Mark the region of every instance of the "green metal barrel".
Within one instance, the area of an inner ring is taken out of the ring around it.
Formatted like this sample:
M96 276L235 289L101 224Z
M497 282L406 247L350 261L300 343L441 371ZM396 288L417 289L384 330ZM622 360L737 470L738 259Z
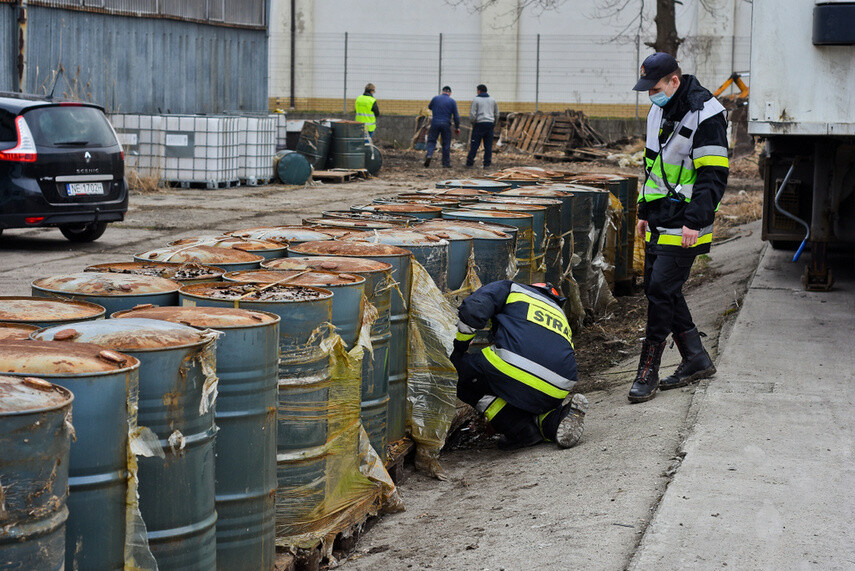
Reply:
M142 275L90 272L75 273L36 279L31 284L32 295L42 297L57 297L90 302L104 307L108 315L116 311L128 309L140 304L169 305L176 305L178 300L177 294L180 284L174 281L163 278Z
M139 508L147 530L149 546L159 567L163 569L212 569L216 564L214 449L215 428L214 407L209 394L215 387L203 371L203 361L209 357L213 366L214 353L211 340L192 327L152 319L129 318L87 322L41 330L36 339L48 341L66 338L66 342L93 343L134 357L140 362L138 424L152 430L158 439L161 457L138 457Z
M297 145L296 151L307 159L312 168L316 170L325 168L330 148L330 144L332 137L332 130L328 124L316 121L305 121L303 125Z
M106 311L103 306L93 303L68 299L20 296L0 296L0 322L36 325L40 327L47 327L80 321L102 319L106 316Z
M37 376L72 391L75 396L74 419L75 437L71 445L68 469L69 494L67 503L69 514L66 527L65 557L67 569L123 569L125 561L125 529L127 496L128 410L129 397L136 402L140 362L136 359L95 345L54 341L20 341L0 344L0 373L21 376Z
M364 146L365 164L366 170L373 176L379 173L382 167L383 160L381 151L377 147L372 144L367 144Z
M261 261L266 259L261 255L236 249L201 245L189 245L187 246L174 246L158 249L135 255L134 260L143 262L154 261L193 263L216 266L226 271L235 271L258 268Z
M413 258L423 266L441 291L447 291L448 284L449 242L438 237L407 229L391 229L389 230L377 230L370 238L356 237L343 239L349 241L365 241L373 243L390 245L403 248L413 253Z
M223 334L216 340L216 366L218 385L215 419L218 430L215 445L215 486L217 518L217 568L234 570L273 569L275 553L276 432L276 415L278 384L279 329L280 317L266 312L220 307L149 307L120 312L111 317L155 319L188 325L200 329L215 329Z
M313 167L306 156L296 151L286 150L281 150L274 155L273 162L273 172L276 179L283 184L300 186L305 184L311 177L313 171Z
M330 156L333 168L356 169L364 169L366 152L365 148L365 136L363 124L355 121L337 121L332 123L332 129L333 135Z
M0 513L0 569L65 570L65 525L68 512L66 505L68 481L69 449L71 433L71 412L73 397L70 391L40 379L0 376L0 479L3 489L3 509Z
M390 329L388 390L389 400L387 416L387 434L389 442L394 442L404 437L406 432L407 408L408 344L409 339L408 330L409 317L408 310L412 285L411 252L405 249L385 244L377 244L358 241L334 241L332 242L309 242L297 246L289 250L289 256L335 256L365 258L390 264L392 284L390 311Z
M214 281L220 281L225 270L221 268L193 263L147 262L115 262L88 266L83 270L87 272L100 272L154 276L169 279L182 285Z

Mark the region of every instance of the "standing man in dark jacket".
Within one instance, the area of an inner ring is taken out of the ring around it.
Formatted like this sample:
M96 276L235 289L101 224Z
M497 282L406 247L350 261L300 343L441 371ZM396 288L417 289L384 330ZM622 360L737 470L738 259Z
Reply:
M480 84L476 87L477 95L472 102L470 112L470 119L472 127L470 142L470 147L465 166L473 166L477 152L482 141L484 145L483 168L490 167L492 159L492 150L495 126L499 118L499 111L497 103L487 92L487 88L484 84Z
M717 371L704 347L682 292L696 255L710 252L714 216L726 187L729 170L725 109L692 75L683 75L675 59L670 54L658 52L646 58L641 67L641 76L633 90L647 91L653 104L648 114L645 157L645 181L639 194L637 233L646 243L644 285L648 303L647 327L637 374L628 396L631 403L643 402L654 398L657 388L664 390L684 386L695 380L711 376ZM660 382L658 372L660 362L669 332L673 337L682 357L676 372Z
M451 358L459 374L457 393L459 398L477 409L503 437L500 448L511 449L534 445L546 440L555 442L561 447L568 448L577 444L582 435L584 416L589 405L584 395L576 394L569 398L570 391L576 383L577 373L571 331L561 306L565 300L550 283L537 283L530 286L504 280L485 285L465 299L459 309L458 329ZM477 331L490 324L493 344L476 353L466 353Z
M451 167L450 160L451 132L451 122L454 121L455 134L459 134L460 119L456 102L451 96L452 92L450 86L443 86L441 94L433 97L428 106L432 112L432 116L428 136L424 166L429 167L436 147L437 139L441 134L442 140L442 166L447 168Z

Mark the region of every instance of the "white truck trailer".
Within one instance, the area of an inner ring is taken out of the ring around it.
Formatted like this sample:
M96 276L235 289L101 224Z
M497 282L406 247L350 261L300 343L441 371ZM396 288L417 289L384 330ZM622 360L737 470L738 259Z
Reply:
M802 281L811 291L829 289L834 281L827 259L828 244L842 242L855 243L855 2L827 0L753 0L749 112L749 133L766 140L764 178L763 237L777 247L809 244L811 256Z

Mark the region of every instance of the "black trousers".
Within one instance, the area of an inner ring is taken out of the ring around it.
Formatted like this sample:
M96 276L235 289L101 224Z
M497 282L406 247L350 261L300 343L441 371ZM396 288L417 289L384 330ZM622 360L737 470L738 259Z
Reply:
M533 389L495 369L480 352L472 353L455 352L450 357L458 372L457 396L462 401L483 413L485 408L497 398L502 400L506 403L494 417L488 419L495 430L511 438L534 426L538 428L546 439L553 440L557 430L562 399L558 399Z
M669 333L678 334L694 328L691 314L681 289L689 276L695 256L677 256L651 253L649 246L646 251L644 274L644 289L648 302L646 339L655 344L665 341Z
M451 124L437 124L431 123L428 133L426 151L426 158L431 158L435 150L438 138L441 136L442 166L450 166L450 152L452 137Z
M482 141L484 145L484 149L483 166L488 167L491 165L494 130L494 123L487 122L483 123L474 123L472 126L469 151L466 162L466 166L473 166L477 152Z

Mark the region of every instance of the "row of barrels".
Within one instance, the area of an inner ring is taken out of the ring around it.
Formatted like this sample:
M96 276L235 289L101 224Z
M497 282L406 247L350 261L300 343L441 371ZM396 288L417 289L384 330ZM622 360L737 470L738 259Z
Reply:
M0 533L0 561L25 560L40 568L120 568L131 558L145 556L127 539L137 532L126 512L136 493L150 551L161 568L271 568L276 532L295 535L307 530L299 525L323 505L327 477L331 373L317 330L325 321L333 324L348 349L356 344L367 300L378 314L370 326L371 353L362 359L359 416L381 458L388 444L405 436L410 259L419 260L443 291L459 290L473 270L482 283L512 277L526 282L546 278L557 284L574 251L562 237L576 229L572 222L593 212L584 206L603 190L575 185L503 190L489 195L462 185L395 196L305 220L303 226L243 229L222 236L185 239L135 256L135 261L96 265L83 272L34 280L31 297L0 299L0 339L34 339L5 342L0 351L0 375L16 375L11 392L43 390L42 378L73 393L75 439L64 462L61 442L28 439L28 445L44 447L28 457L45 465L33 470L50 475L59 465L69 470L68 523L62 527L64 501L51 501L52 510L7 509L5 515L22 522L13 542ZM0 420L23 415L6 400L6 388L0 390ZM10 476L3 465L0 483L6 490ZM68 396L60 389L50 388L49 397ZM43 424L46 407L32 409ZM152 431L153 439L141 438L140 427ZM206 331L212 328L223 335L215 341ZM9 441L2 447L12 450L21 443ZM131 463L131 450L144 455ZM59 416L72 404L55 407ZM63 487L56 474L50 484Z

